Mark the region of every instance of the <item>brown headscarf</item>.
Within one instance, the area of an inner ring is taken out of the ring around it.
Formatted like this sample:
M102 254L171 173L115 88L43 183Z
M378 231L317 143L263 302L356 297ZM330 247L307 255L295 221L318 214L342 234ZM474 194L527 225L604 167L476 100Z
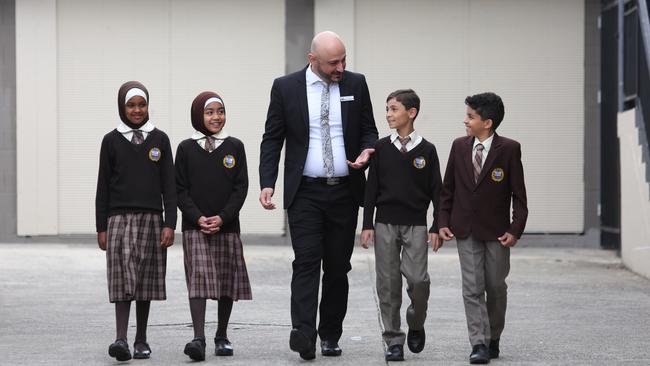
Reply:
M204 120L204 115L205 103L208 99L213 98L219 98L223 102L223 98L216 93L208 91L206 91L199 94L193 101L191 107L191 120L193 128L207 136L212 135L212 133L205 127ZM223 106L225 110L225 105L223 105Z
M149 115L147 114L144 119L142 124L140 125L135 124L128 120L126 116L125 107L126 101L125 99L126 95L130 89L135 88L141 89L146 94L147 98L147 104L149 104L149 95L148 91L144 85L137 81L127 81L119 88L117 100L118 105L118 109L121 120L128 126L133 129L138 129L145 123L149 120Z

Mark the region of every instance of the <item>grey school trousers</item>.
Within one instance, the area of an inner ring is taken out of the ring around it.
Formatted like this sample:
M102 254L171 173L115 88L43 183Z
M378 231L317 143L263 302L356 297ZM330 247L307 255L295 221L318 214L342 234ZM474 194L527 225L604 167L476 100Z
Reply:
M504 327L507 302L507 285L505 281L510 269L510 248L504 247L497 241L485 241L475 240L471 235L467 238L463 239L456 238L460 262L462 278L462 293L470 342L472 346L479 344L489 345L490 339L499 339Z
M376 284L382 321L384 328L382 335L385 342L389 347L396 344L403 345L405 341L405 333L401 329L400 311L402 300L402 275L406 278L407 286L407 293L411 301L406 313L406 321L410 329L419 330L424 328L430 288L430 281L427 269L428 248L427 237L428 232L426 226L410 226L375 223L375 246Z

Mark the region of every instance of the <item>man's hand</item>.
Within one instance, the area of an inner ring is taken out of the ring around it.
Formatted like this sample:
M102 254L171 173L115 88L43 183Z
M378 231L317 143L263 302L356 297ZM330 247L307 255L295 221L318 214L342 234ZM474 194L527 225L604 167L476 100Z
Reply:
M106 231L102 231L104 232L98 232L97 235L97 242L99 247L102 251L106 251L107 247L107 235Z
M454 236L454 235L448 227L444 227L439 229L439 235L443 240L447 241L451 240Z
M162 229L161 238L161 245L164 249L173 245L174 237L174 232L171 228L165 227Z
M369 161L372 154L374 153L375 149L371 148L370 148L363 150L361 153L354 162L352 162L348 160L347 161L348 166L354 169L360 169L367 165Z
M507 247L511 247L515 246L517 242L517 238L513 235L507 232L502 235L503 236L498 237L498 239L502 246Z
M442 247L443 243L443 242L442 238L437 234L439 233L428 233L428 242L431 246L434 252L437 252L440 247Z
M268 210L272 210L276 208L276 206L272 201L272 197L274 192L274 188L263 188L261 191L259 199L260 202L263 207L264 208Z
M363 248L368 249L370 244L374 242L374 230L370 229L366 229L361 231L361 244Z

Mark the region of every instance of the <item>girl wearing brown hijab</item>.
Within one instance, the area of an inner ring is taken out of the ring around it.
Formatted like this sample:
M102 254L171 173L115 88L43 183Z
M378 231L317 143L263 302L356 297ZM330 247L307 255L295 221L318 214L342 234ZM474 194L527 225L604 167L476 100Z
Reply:
M190 308L194 331L194 339L185 346L184 353L194 360L205 360L205 320L206 298L218 300L218 326L215 337L215 353L219 356L233 356L233 347L227 336L227 328L234 301L252 299L251 290L240 238L239 212L247 195L248 181L245 151L243 143L225 132L226 114L223 99L214 92L203 92L194 99L191 108L191 121L196 133L179 144L176 155L176 175L179 208L182 212L182 222L184 261Z
M138 81L131 81L122 85L118 92L118 111L122 121L117 128L105 135L101 146L96 198L96 225L99 247L106 252L109 301L115 304L116 320L116 341L109 346L109 355L122 362L132 358L127 341L127 332L131 302L136 300L136 314L137 324L133 358L149 358L151 353L146 333L151 300L166 300L165 280L167 247L173 244L176 221L176 190L171 148L168 136L149 122L148 106L149 96L147 89Z

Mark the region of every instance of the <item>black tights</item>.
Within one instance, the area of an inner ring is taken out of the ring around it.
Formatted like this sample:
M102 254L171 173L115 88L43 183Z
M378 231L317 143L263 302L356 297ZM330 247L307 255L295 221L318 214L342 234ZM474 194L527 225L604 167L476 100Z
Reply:
M197 298L195 299L190 299L190 309L194 331L194 338L200 337L205 338L205 332L204 328L205 324L206 299ZM223 297L218 300L218 326L216 334L216 337L223 338L227 338L227 329L233 305L233 300L228 297Z
M137 324L135 342L146 342L147 334L146 334L151 301L136 301L136 320ZM127 332L131 305L131 301L119 301L115 303L116 319L116 339L127 339Z

